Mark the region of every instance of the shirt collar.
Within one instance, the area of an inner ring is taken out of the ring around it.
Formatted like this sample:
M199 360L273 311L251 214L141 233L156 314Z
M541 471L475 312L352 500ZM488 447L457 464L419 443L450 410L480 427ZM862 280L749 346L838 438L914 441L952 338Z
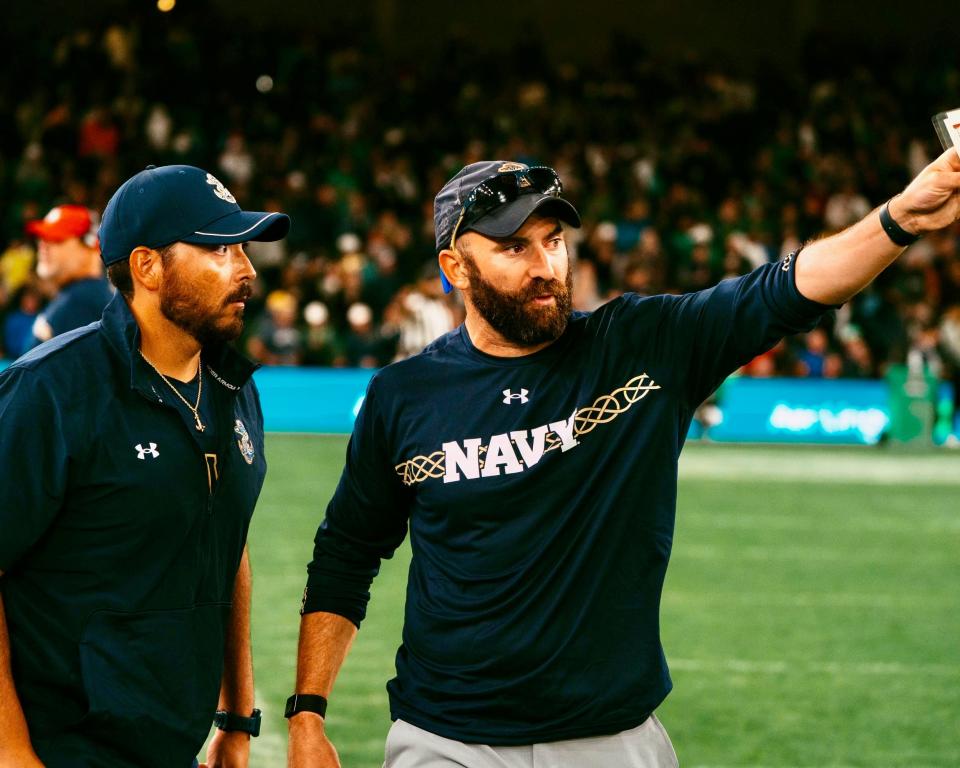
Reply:
M146 392L150 391L150 380L154 372L139 353L141 342L140 329L125 299L118 292L105 308L101 322L103 332L114 352L129 369L131 388ZM259 365L253 363L238 353L228 344L206 346L202 352L202 358L207 370L218 383L229 391L235 393L245 385Z

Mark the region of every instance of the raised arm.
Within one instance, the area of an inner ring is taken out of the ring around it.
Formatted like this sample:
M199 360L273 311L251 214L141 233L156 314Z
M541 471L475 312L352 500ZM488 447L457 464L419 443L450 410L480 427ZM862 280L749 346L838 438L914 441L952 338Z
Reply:
M904 248L895 244L884 230L880 217L881 207L868 214L865 218L840 233L807 245L799 256L796 268L796 285L801 294L811 300L830 305L840 304L848 300L871 282L903 252ZM960 218L960 159L955 148L950 148L923 170L902 193L889 200L889 213L895 223L908 234L923 235L949 226Z
M336 678L357 633L356 624L334 613L314 612L304 614L301 620L295 690L299 694L312 694L329 698ZM337 752L325 734L325 718L313 712L300 712L289 718L289 739L288 768L340 768Z

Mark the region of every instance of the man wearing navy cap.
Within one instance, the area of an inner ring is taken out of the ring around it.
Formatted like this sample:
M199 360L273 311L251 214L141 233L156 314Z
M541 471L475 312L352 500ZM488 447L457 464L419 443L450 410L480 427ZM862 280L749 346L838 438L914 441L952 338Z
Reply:
M113 291L104 279L98 246L99 217L92 211L80 205L60 205L51 209L43 219L28 222L26 231L37 238L38 245L37 276L49 282L56 288L56 295L37 318L32 328L34 344L42 343L59 334L99 320L104 308L113 296Z
M227 189L209 173L189 166L150 167L125 182L108 202L99 233L103 262L118 293L97 323L58 336L30 351L0 375L0 531L0 766L189 768L214 721L219 727L208 753L208 766L247 766L250 736L259 733L259 711L254 709L249 627L250 568L245 547L248 526L265 474L262 415L250 364L226 344L238 336L255 274L242 245L248 241L284 238L290 223L285 214L243 212Z
M659 602L673 537L678 456L696 407L734 370L787 334L812 328L822 313L863 288L921 234L948 226L960 217L960 159L952 149L928 166L900 195L847 230L711 289L682 296L621 296L592 313L570 312L570 270L563 226L580 224L553 170L500 161L470 164L446 184L435 199L437 250L444 283L463 292L466 322L413 357L381 370L372 380L355 426L341 479L318 532L303 601L296 693L288 703L291 767L339 765L323 720L335 678L366 610L370 581L410 530L412 547L402 643L388 688L393 725L387 739L385 768L675 767L678 759L654 712L672 687L659 635Z

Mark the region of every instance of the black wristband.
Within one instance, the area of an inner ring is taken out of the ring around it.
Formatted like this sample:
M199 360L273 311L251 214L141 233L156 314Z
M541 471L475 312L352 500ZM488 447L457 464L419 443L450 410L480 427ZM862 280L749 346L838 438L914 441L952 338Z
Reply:
M881 208L880 215L880 222L882 227L887 235L893 243L901 247L905 247L911 245L920 239L920 235L916 235L906 231L893 219L889 211L889 201Z
M321 695L307 694L295 694L287 699L285 710L284 717L289 718L300 712L313 712L325 718L327 706L327 699Z
M254 709L249 717L242 716L223 710L217 710L214 719L214 723L217 728L226 732L238 731L248 733L251 737L255 737L259 736L261 721L261 711L258 709Z

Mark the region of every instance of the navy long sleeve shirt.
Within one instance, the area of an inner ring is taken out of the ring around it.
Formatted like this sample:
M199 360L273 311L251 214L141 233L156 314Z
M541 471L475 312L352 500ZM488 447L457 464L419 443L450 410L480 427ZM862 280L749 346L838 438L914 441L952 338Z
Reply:
M592 313L575 313L561 339L526 357L498 358L476 350L463 326L438 340L419 355L381 370L372 380L347 451L345 469L316 537L303 610L336 612L360 624L381 558L390 557L410 529L412 549L402 642L396 657L397 676L388 683L392 715L437 734L466 742L515 745L607 734L634 727L663 701L672 686L659 634L659 604L674 531L678 458L695 408L731 372L788 334L812 328L827 307L805 299L795 288L793 256L704 291L680 296L621 296Z

